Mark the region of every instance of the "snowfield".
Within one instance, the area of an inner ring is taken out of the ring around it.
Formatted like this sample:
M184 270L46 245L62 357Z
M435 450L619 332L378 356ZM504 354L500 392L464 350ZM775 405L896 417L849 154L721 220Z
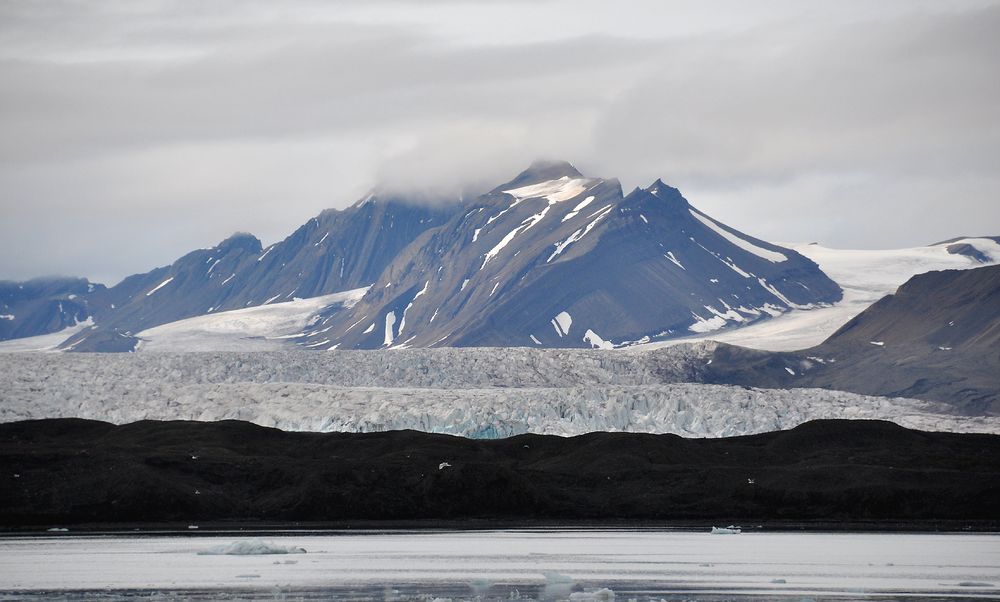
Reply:
M289 347L288 339L293 339L301 335L316 314L326 308L333 306L351 307L359 301L367 291L368 287L316 297L198 316L158 326L142 331L137 335L140 340L138 349L145 351L267 351Z
M482 438L503 437L523 433L575 435L593 431L624 431L718 437L786 429L817 418L887 419L910 428L964 432L1000 432L1000 417L973 418L950 415L947 407L924 401L875 397L815 389L771 390L685 382L713 349L711 343L640 352L514 349L421 349L364 352L346 351L316 352L92 354L9 354L0 377L0 421L76 416L125 424L143 419L203 421L237 419L288 430L361 432L408 429Z
M938 270L969 269L1000 263L1000 245L991 239L967 238L945 244L905 249L875 250L850 250L832 249L815 244L777 243L794 250L817 263L821 269L844 290L843 300L831 306L806 309L795 309L771 318L742 327L733 327L703 335L641 345L642 348L656 348L698 341L712 340L757 349L772 351L790 351L810 348L821 343L841 326L886 295L891 294L914 275ZM968 243L991 261L982 264L969 256L948 253L947 245Z

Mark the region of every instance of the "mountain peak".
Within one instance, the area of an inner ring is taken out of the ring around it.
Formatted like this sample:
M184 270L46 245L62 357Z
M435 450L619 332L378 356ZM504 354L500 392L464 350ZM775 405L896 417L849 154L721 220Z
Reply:
M556 180L564 177L573 178L580 178L584 176L569 162L558 160L539 159L534 161L527 169L523 171L515 178L499 188L513 188L551 180Z
M239 249L254 253L259 253L262 249L262 242L255 236L246 232L236 232L218 244L216 248L220 250L227 251L235 249Z

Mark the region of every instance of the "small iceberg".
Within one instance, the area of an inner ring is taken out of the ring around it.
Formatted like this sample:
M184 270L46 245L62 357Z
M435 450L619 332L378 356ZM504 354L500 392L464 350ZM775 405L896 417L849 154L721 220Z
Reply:
M199 551L197 555L233 555L238 556L259 555L282 554L305 554L306 550L300 547L292 546L282 546L256 539L255 540L241 541L234 542L228 545L222 545L213 547L206 550Z
M713 526L711 530L711 534L741 534L742 532L741 527L731 525L727 527L717 527Z

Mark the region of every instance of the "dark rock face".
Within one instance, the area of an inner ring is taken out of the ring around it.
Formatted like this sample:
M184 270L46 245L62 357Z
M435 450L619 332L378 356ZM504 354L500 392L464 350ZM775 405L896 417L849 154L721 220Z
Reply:
M791 307L834 302L841 298L841 290L811 261L797 253L748 236L719 223L690 206L678 191L660 182L623 196L618 181L584 177L568 163L535 165L511 181L474 200L442 227L425 233L391 262L359 304L335 319L334 330L321 336L340 342L340 348L375 348L392 345L589 347L670 338L768 317Z
M93 314L88 300L92 295L104 292L104 287L80 278L44 278L23 282L0 282L0 340L18 338L56 332L84 321Z
M495 518L522 520L650 519L825 520L995 520L1000 512L1000 436L930 433L908 430L890 423L861 421L815 421L788 431L725 439L685 439L671 435L596 433L571 438L531 435L488 441L406 431L365 434L284 432L235 421L213 423L145 421L123 426L73 419L0 424L0 523L7 526L56 524L188 521L306 521Z
M914 276L893 294L885 297L851 320L816 348L793 353L773 353L749 350L726 345L719 347L705 377L710 382L768 387L821 387L874 395L911 397L955 404L957 410L971 414L995 414L1000 410L1000 315L1000 265L966 270L937 271Z
M146 328L198 315L321 295L362 287L371 283L394 256L422 232L443 222L456 207L442 209L408 203L403 200L370 196L346 210L327 210L305 224L284 240L264 249L258 239L249 234L236 234L213 248L194 251L168 266L131 276L95 297L99 310L94 313L97 326L81 332L64 344L63 348L75 351L129 351L138 340L132 335Z

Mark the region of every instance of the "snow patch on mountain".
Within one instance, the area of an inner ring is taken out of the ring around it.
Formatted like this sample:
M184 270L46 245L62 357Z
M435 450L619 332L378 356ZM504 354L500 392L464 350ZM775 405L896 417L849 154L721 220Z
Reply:
M163 281L145 294L147 297L153 294L163 287L165 286L175 279L171 277Z
M592 180L587 178L571 178L567 175L561 178L508 190L502 191L514 197L516 202L531 198L545 198L551 203L556 203L574 198L587 190Z
M787 261L788 257L781 253L763 248L753 243L726 230L713 220L692 209L690 210L691 215L703 224L730 242L738 247L773 263L777 263Z

